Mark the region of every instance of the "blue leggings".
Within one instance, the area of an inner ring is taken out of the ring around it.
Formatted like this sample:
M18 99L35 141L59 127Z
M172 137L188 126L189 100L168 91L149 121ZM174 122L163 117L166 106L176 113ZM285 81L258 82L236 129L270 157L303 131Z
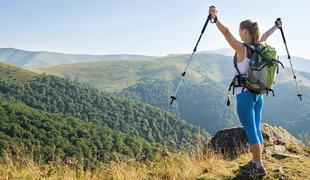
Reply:
M263 96L259 94L256 94L256 98L255 94L248 90L242 93L241 93L236 96L237 100L237 110L240 121L243 126L244 129L248 138L250 145L257 144L257 143L262 144L263 144L263 139L261 129L261 121L263 102ZM255 97L255 103L254 100L254 96Z

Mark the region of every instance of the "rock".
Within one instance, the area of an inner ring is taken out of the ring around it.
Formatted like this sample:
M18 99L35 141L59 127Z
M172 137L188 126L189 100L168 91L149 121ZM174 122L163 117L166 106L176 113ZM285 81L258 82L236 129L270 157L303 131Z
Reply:
M277 159L285 159L290 157L291 158L301 159L302 157L297 155L285 154L281 154L275 153L271 155L273 157Z
M285 175L282 167L281 167L277 169L276 172L277 174L278 172L279 178L280 180L284 180L285 179Z
M211 147L218 152L222 154L227 158L232 159L237 156L241 154L249 152L249 149L246 144L247 144L247 140L245 132L242 127L237 127L235 128L225 129L219 130L216 134L211 140Z
M232 128L219 130L211 140L211 147L216 151L224 155L225 158L232 159L237 158L241 154L250 152L249 145L247 142L247 138L244 129L241 127L236 127ZM295 151L304 146L301 142L294 137L287 131L281 127L276 126L274 125L262 124L262 132L264 140L264 153L270 154L282 152L280 153L287 153L291 152L293 146Z
M270 145L272 144L269 145L264 147L264 151L265 153L270 155L274 153L275 152L285 152L287 149L282 145Z
M263 144L265 144L269 143L273 145L288 145L291 143L300 145L304 145L302 143L293 136L287 131L281 127L279 127L275 125L270 125L263 123L261 129L262 127L262 131L264 139L266 143Z

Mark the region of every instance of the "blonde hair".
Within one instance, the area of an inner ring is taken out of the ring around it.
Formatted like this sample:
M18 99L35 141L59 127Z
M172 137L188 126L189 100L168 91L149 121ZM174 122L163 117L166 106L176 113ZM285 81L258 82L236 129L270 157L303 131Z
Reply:
M251 20L248 19L243 21L240 24L240 28L241 30L245 29L248 30L251 38L251 43L257 43L259 42L260 34L259 26L258 26L257 22L255 22Z

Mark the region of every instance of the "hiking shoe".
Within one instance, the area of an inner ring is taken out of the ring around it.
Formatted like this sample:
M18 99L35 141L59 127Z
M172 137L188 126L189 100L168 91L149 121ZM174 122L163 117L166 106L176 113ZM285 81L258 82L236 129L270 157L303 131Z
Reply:
M267 175L266 171L264 167L257 168L255 163L252 159L250 162L244 165L239 167L241 173L245 175L252 176L258 176L260 177L265 176Z
M239 167L241 173L247 175L253 175L256 169L256 165L254 161L252 159L251 161L244 165Z
M256 168L255 173L255 175L260 176L266 176L267 174L267 173L264 167L259 167L261 168Z

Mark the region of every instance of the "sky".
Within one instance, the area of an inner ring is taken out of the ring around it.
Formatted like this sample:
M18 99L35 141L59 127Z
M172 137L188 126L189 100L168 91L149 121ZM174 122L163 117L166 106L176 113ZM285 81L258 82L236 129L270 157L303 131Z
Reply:
M213 0L208 1L203 0L105 0L16 0L0 0L0 9L1 24L0 33L0 48L10 47L24 50L39 51L47 51L80 54L138 54L160 56L177 53L191 53L198 38L207 16L209 4L217 7L219 20L228 27L234 36L239 39L238 31L240 22L245 19L251 19L258 22L262 33L274 25L276 18L281 17L283 21L283 28L290 53L292 55L310 59L309 43L310 21L310 0L304 0L285 1L275 0L248 1L244 0ZM198 51L230 47L214 24L209 24L198 47ZM282 56L286 53L280 32L278 29L266 42L275 47Z

